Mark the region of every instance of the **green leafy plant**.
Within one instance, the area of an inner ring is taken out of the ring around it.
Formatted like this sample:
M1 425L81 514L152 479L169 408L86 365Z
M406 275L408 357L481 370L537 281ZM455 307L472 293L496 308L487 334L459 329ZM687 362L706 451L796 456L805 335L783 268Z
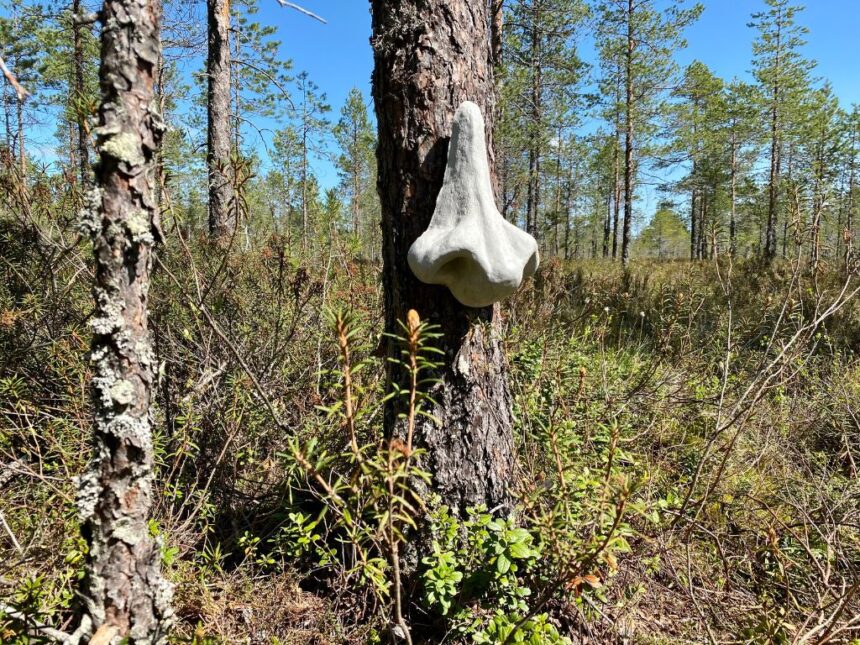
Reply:
M323 512L313 521L303 513L289 513L284 535L286 547L295 554L315 544L319 566L333 567L343 584L355 581L371 590L378 602L389 604L393 622L408 641L409 629L404 619L400 551L407 529L418 530L417 521L425 506L415 489L415 482L429 483L429 474L419 467L420 451L413 447L415 418L423 413L425 395L419 388L427 383L421 375L437 366L431 358L436 351L429 342L437 336L431 326L420 320L416 312L410 311L406 322L402 324L403 336L396 338L403 346L401 358L394 361L407 371L409 387L396 389L390 396L403 397L407 403L403 415L407 432L403 438L382 439L376 426L368 424L378 409L367 404L382 405L388 397L367 400L360 378L370 360L352 360L358 349L353 342L362 336L362 328L354 314L337 310L327 316L339 348L339 369L325 373L340 396L332 404L319 406L329 420L345 430L348 440L347 450L339 453L329 452L312 439L303 445L294 440L284 458L293 476L305 478L323 506ZM348 548L340 550L326 547L334 539ZM360 434L375 441L368 443L360 441ZM325 531L317 530L326 517Z

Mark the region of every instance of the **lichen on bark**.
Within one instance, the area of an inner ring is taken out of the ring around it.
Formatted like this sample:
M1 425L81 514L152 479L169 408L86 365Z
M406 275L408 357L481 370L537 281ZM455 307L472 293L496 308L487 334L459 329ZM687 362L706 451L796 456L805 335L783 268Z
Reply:
M90 356L94 418L92 458L87 472L80 477L78 502L83 534L89 545L81 622L70 642L86 642L93 634L106 635L110 642L153 645L165 643L172 620L171 587L161 573L161 542L150 535L148 520L153 498L154 470L150 401L153 379L153 363L147 323L147 305L153 245L157 237L157 207L153 193L154 161L163 130L162 120L153 107L153 91L160 39L160 2L156 0L106 0L103 9L101 83L102 99L98 126L94 131L99 159L95 167L96 187L88 193L80 219L80 229L91 237L95 259L94 315L89 324L93 333Z
M127 163L130 166L140 166L146 161L140 150L140 145L138 139L134 134L127 132L120 132L106 138L100 143L99 150L104 155L109 155L120 161Z

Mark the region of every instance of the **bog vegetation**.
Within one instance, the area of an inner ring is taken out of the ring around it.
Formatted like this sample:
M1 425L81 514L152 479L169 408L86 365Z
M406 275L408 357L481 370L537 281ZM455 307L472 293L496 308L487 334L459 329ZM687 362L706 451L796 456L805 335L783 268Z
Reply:
M320 87L278 57L276 30L258 21L253 0L231 4L219 56L203 53L207 22L193 3L166 2L154 100L168 127L151 169L160 219L148 301L153 379L149 396L155 476L147 527L174 595L170 643L860 643L860 312L854 240L859 111L842 106L802 53L802 12L784 0L765 0L752 20L754 82L718 78L700 62L679 70L672 59L702 8L679 2L524 0L490 2L491 52L496 69L496 165L500 211L539 239L543 258L538 275L503 306L495 328L506 356L516 458L511 508L452 507L437 491L418 430L431 419L446 357L432 302L386 328L373 119L357 88L334 116ZM4 86L5 136L0 155L0 643L48 643L75 632L90 549L79 506L79 481L89 468L93 430L93 245L80 221L91 209L92 168L104 144L93 131L98 104L99 27L86 2L6 3L0 16L0 52L10 72ZM680 168L665 182L656 213L638 212L646 171ZM205 79L179 71L204 57L208 74L227 73L220 102ZM56 130L56 151L44 159L30 153L28 132ZM324 154L336 163L340 185L322 190L313 168ZM598 59L590 66L577 55L586 32L594 38ZM385 421L395 400L403 433L391 436ZM587 114L603 125L580 128Z

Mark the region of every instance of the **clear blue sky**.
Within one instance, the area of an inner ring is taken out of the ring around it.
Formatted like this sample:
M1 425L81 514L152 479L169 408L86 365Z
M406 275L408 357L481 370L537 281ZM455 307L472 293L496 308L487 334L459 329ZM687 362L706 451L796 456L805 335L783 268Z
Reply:
M330 118L336 122L339 110L350 88L359 87L370 105L370 77L372 66L372 53L369 42L370 30L369 2L365 0L299 0L299 4L325 18L328 24L321 24L293 10L280 7L275 0L261 0L258 21L277 26L282 57L292 59L295 73L305 70L327 95L332 111ZM818 61L816 75L830 80L844 107L860 102L860 0L807 0L806 9L799 15L799 21L809 28L806 56ZM677 55L678 62L684 65L697 58L723 78L739 77L748 78L752 53L751 44L755 34L747 25L753 12L762 9L763 0L704 0L705 10L699 21L687 31L688 48ZM323 185L331 186L338 180L330 162L318 159L315 169ZM640 205L646 213L651 211L650 203ZM52 136L45 130L45 140ZM278 128L277 123L266 124Z
M798 22L810 29L804 55L819 62L815 74L830 80L844 107L860 102L860 0L807 0L804 11L799 14ZM764 4L761 0L705 0L705 10L700 20L687 31L688 48L679 54L678 61L683 64L698 58L718 75L728 79L734 76L747 77L749 71L755 30L746 26L752 13L761 9Z
M326 93L333 108L332 118L336 119L338 110L350 88L355 86L361 89L369 103L372 53L369 43L370 27L369 3L362 0L304 0L302 5L324 17L329 24L323 25L296 12L282 8L273 0L261 0L260 19L278 26L284 56L293 60L295 71L306 70ZM798 21L810 29L805 55L819 62L815 74L830 80L844 107L860 102L860 0L808 0ZM701 60L719 76L729 79L735 76L748 79L755 31L747 26L752 13L763 8L762 0L704 0L705 9L699 21L686 32L688 48L677 55L678 63L686 64L695 59ZM319 162L317 170L324 185L335 182L334 170L326 162Z
M371 27L370 4L367 0L299 0L295 2L324 18L328 24L322 24L293 10L280 7L275 0L260 0L259 21L278 26L278 39L283 42L281 51L285 58L292 59L295 73L306 71L327 95L335 116L352 86L360 88L370 102L370 77L373 64L372 51L369 43Z

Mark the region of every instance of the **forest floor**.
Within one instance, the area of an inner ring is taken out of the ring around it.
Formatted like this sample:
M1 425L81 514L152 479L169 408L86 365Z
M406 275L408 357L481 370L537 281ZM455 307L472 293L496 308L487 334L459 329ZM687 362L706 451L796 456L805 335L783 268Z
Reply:
M851 297L859 281L834 269L813 276L795 263L635 262L628 276L610 262L550 262L503 310L503 330L514 394L520 477L514 488L523 505L509 527L475 516L452 521L428 502L434 539L451 550L423 561L409 591L415 599L407 613L416 635L444 632L431 642L502 642L499 630L547 589L551 563L574 560L584 564L542 607L527 642L624 643L856 643L860 626L860 484L856 473L860 450L860 305ZM361 643L386 640L388 569L356 557L366 539L337 529L306 473L296 472L295 446L314 446L321 465L345 449L343 427L333 409L341 396L338 340L323 312L348 307L355 314L354 359L363 365L356 396L364 413L357 428L363 445L377 443L384 368L374 351L382 328L378 267L329 250L326 261L287 257L282 240L274 237L255 251L237 251L227 259L206 244L169 246L161 252L149 304L158 372L154 422L159 468L153 533L162 536L164 566L175 585L176 643ZM38 642L39 624L69 630L86 550L76 520L75 478L87 464L89 421L87 385L90 302L88 249L47 247L36 235L3 221L0 231L0 566L0 643ZM468 551L518 539L512 573L500 563L489 575ZM480 574L493 577L479 592L464 586ZM610 543L589 558L589 544L605 535ZM432 580L441 580L435 598L427 594Z

